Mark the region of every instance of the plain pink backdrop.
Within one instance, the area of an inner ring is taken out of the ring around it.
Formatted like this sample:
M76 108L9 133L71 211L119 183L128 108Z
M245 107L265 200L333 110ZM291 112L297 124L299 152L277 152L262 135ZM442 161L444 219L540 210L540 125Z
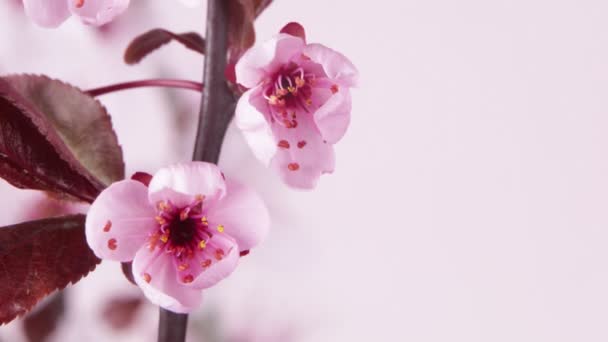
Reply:
M314 192L293 192L254 160L238 130L230 129L221 163L227 173L255 186L269 203L275 222L268 242L245 259L236 274L209 292L201 315L216 309L231 318L226 330L249 324L270 331L283 324L300 331L297 341L536 342L608 341L608 248L608 134L608 1L481 0L369 1L277 0L257 23L259 40L269 37L289 21L299 21L306 27L309 41L322 43L348 55L361 70L360 88L354 91L352 128L338 145L336 174L324 177ZM110 26L103 35L71 21L55 32L37 29L0 3L0 72L37 72L59 77L86 88L121 80L161 76L200 79L203 65L197 56L172 44L134 68L122 65L120 56L130 36L159 25L177 31L202 30L203 8L189 9L174 1L147 1ZM166 94L160 90L141 90L102 97L112 113L129 169L152 172L167 163L190 157L198 94L168 92L185 104L184 132L176 132ZM19 209L19 199L29 196L3 185L1 203L4 213ZM116 266L106 262L101 271L74 288L84 293L104 274L119 277ZM14 217L2 215L2 224L14 223Z

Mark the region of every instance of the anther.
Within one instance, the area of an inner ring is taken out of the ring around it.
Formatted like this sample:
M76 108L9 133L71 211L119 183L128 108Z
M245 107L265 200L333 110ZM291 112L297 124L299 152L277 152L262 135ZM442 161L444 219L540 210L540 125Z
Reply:
M298 163L289 163L288 166L287 166L290 171L297 171L300 167Z
M202 249L206 248L206 242L205 240L201 240L198 245L200 249Z
M209 267L212 263L212 260L211 259L207 259L201 262L201 267L205 268Z
M77 8L82 8L84 6L85 2L85 0L74 0L74 6Z
M306 144L306 141L302 140L303 141L299 141L297 144L297 147L301 149L306 146L307 142Z
M225 232L224 231L224 226L220 224L220 225L217 226L217 231L221 233Z
M189 264L185 263L181 264L178 266L178 270L180 271L183 271L189 268Z
M215 252L215 257L218 261L224 259L222 258L226 255L225 254L224 250L220 249L217 249Z
M290 144L289 143L287 140L280 140L278 143L278 147L285 149L289 149L290 148Z
M117 246L117 240L114 238L107 240L107 245L110 250L116 250Z
M331 92L334 94L336 94L339 90L339 86L337 84L333 84L330 88Z
M193 276L190 274L183 277L183 282L186 283L191 283L193 280Z
M165 225L167 222L164 218L160 216L156 216L155 218L158 223L158 224L163 225Z
M148 283L150 283L152 278L150 274L148 273L143 273L143 275L142 276L144 280Z
M108 220L105 225L103 229L104 232L109 232L112 226L112 222L109 220Z

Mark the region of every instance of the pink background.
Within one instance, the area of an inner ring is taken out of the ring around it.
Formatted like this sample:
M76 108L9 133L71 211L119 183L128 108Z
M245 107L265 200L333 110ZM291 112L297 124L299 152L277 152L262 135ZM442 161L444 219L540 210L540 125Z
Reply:
M254 341L432 341L495 342L506 341L608 341L607 211L608 201L608 33L608 1L480 0L368 1L277 0L257 21L258 38L264 41L289 21L299 21L306 27L309 41L322 43L348 55L361 71L361 87L353 92L354 104L352 125L344 140L338 144L336 174L324 177L314 192L291 191L255 160L237 129L229 130L221 163L227 174L251 184L262 193L273 213L273 231L265 244L243 260L235 275L207 293L206 302L193 319L219 317L224 335L238 330L255 331ZM159 25L178 32L203 29L204 7L190 9L174 1L136 2L128 14L99 33L72 20L56 31L41 30L25 20L11 1L2 0L0 12L0 72L42 72L86 88L124 80L162 76L200 80L203 66L199 56L172 44L135 67L123 66L120 56L130 37ZM101 98L113 115L129 169L153 172L161 166L190 157L199 95L195 93L147 89L114 94ZM137 291L124 284L116 264L105 262L100 271L74 287L74 301L79 307L69 326L57 333L67 339L93 338L104 328L95 325L96 299L109 291ZM1 183L2 224L15 223L30 194ZM154 337L156 313L151 307L139 331L112 335L114 340L137 341L143 330ZM290 331L288 338L273 336L278 330Z

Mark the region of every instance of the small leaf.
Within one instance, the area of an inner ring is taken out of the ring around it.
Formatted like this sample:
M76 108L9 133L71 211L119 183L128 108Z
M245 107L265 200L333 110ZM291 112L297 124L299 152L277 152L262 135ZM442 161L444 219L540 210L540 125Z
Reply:
M50 297L48 301L40 303L43 306L27 315L23 321L23 329L28 341L33 342L45 341L52 332L57 328L58 324L65 312L65 298L64 291L61 291Z
M255 33L254 22L257 17L271 4L273 0L230 0L229 5L230 16L229 23L229 29L228 33L230 48L229 55L229 63L235 63L241 55L255 43Z
M111 183L124 178L124 163L122 159L122 152L112 127L111 120L104 107L97 101L76 88L61 82L43 76L25 75L15 75L0 78L0 176L17 187L48 191L71 196L91 203L102 189Z
M81 214L27 222L15 225L0 228L0 325L9 322L19 315L26 313L40 300L55 290L64 288L70 283L75 283L92 271L100 261L88 247L84 233L85 216Z
M285 33L293 36L298 37L305 41L306 41L306 36L304 27L300 24L296 22L291 22L287 24L280 30L280 33Z
M125 52L124 59L127 64L135 64L139 62L150 53L173 40L179 42L187 48L195 51L204 54L205 50L205 41L197 32L190 32L178 34L162 29L153 29L137 37L130 43Z

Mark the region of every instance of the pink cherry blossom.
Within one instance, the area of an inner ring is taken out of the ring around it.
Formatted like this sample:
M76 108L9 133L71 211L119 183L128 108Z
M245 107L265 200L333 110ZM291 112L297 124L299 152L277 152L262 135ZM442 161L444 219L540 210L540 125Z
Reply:
M225 181L223 175L215 165L202 162L193 162L174 165L160 170L150 180L140 175L135 180L124 180L113 184L102 192L91 206L86 219L86 235L88 244L99 258L124 262L133 260L133 278L150 301L171 311L182 313L190 312L199 306L202 298L202 290L212 286L232 273L236 267L240 256L259 243L267 233L269 226L269 215L262 201L252 190L232 181Z
M23 0L25 10L28 16L37 24L43 27L57 27L67 19L70 15L74 15L80 18L80 20L86 24L100 26L109 22L124 11L129 5L130 0Z
M298 23L291 23L272 39L247 51L235 65L237 82L248 89L239 100L236 111L236 124L243 132L248 143L257 157L279 173L284 182L293 187L307 189L314 188L321 174L334 172L334 156L333 145L343 137L350 121L351 103L350 88L356 85L358 72L351 62L343 55L320 44L306 44L304 30Z

